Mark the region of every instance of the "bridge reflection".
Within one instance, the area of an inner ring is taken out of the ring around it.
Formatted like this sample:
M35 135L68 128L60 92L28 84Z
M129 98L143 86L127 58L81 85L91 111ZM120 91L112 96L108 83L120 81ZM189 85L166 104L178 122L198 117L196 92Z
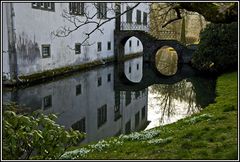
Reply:
M125 65L125 62L119 62L114 69L115 70L114 74L114 86L115 90L139 90L143 88L146 88L151 85L156 84L173 84L182 80L193 76L196 75L197 71L196 71L188 65L186 64L178 64L178 67L176 72L175 75L171 76L166 76L160 73L158 69L156 67L154 63L149 63L143 62L141 57L137 59L139 63L141 63L140 67L142 67L142 70L136 70L130 74L128 72L128 66ZM135 81L133 77L131 78L132 75L141 76L141 79L137 78ZM132 60L133 63L135 59L128 61L129 65Z

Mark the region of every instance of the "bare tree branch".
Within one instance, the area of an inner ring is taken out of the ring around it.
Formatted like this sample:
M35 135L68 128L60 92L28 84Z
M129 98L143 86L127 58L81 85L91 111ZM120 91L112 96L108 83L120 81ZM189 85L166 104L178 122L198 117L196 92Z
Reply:
M167 22L162 26L163 28L167 26L169 24L180 19L182 19L181 13L179 9L180 8L174 8L175 12L176 10L177 16L177 17L173 19L172 19Z
M84 16L85 20L84 21L79 19L79 16L75 15L72 15L65 10L63 11L62 16L65 19L72 24L73 27L62 26L60 27L55 31L54 31L50 33L54 36L53 39L56 37L66 37L68 36L75 31L84 26L89 25L94 25L94 29L93 27L89 32L83 34L86 36L84 40L80 43L83 44L90 38L90 35L96 31L98 31L104 34L102 29L100 27L116 18L121 16L125 14L129 11L137 7L140 3L136 3L136 4L123 12L117 15L110 17L105 18L107 19L102 19L94 20L98 14L98 12L94 13L91 17L88 11L88 13L84 12ZM108 8L107 8L106 12L114 12L115 14L116 7L115 9L113 4ZM93 7L94 6L97 10L99 6L98 7L97 3L92 3Z

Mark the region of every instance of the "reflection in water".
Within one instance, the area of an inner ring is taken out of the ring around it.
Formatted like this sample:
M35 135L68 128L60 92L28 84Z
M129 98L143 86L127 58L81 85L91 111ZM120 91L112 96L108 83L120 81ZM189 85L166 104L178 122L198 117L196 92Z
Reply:
M85 72L78 73L68 77L50 82L29 87L10 92L3 92L3 103L10 100L16 102L21 105L25 105L32 108L32 111L37 110L41 110L44 114L54 113L58 114L57 123L64 125L67 129L71 128L86 132L87 136L81 143L87 143L100 140L112 136L130 133L134 131L138 131L169 123L173 122L188 115L199 111L203 107L208 104L213 96L214 89L209 79L197 78L188 78L180 82L171 85L163 84L158 84L136 91L114 89L115 80L115 76L114 72L115 66L109 65ZM130 78L134 81L140 80L144 77L142 73L142 57L124 62L127 67L131 62L131 71ZM129 67L125 68L129 70Z
M157 84L153 85L149 87L149 104L148 102L149 119L151 122L146 129L149 129L158 126L167 124L172 123L178 120L186 117L198 112L210 103L214 101L215 93L214 94L215 88L215 82L212 78L211 80L195 77L191 77L193 78L183 80L177 83L171 85ZM198 96L199 91L202 91L203 93L200 98L204 100L202 103ZM206 87L202 87L201 82L198 80L202 80Z
M86 132L87 136L81 143L86 143L99 140L108 137L144 129L148 125L147 118L147 88L140 91L114 91L114 65L100 68L86 72L77 74L66 78L48 83L37 85L23 89L20 89L14 92L8 92L4 93L4 101L11 100L16 102L21 105L25 105L32 108L32 111L37 110L41 110L44 114L55 113L58 115L57 123L65 126L65 128L72 128L84 132ZM14 95L14 98L10 97Z
M143 57L139 57L139 58L129 60L124 62L124 73L129 81L136 83L140 82L143 76Z
M156 56L156 61L155 63L158 70L161 74L168 76L174 75L177 71L177 67L178 59L177 53L173 48L166 46L164 46L158 50Z

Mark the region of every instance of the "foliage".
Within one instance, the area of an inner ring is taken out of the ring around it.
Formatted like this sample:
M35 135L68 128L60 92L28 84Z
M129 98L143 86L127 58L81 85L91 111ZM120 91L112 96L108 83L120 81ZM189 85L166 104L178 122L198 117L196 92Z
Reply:
M186 36L186 44L196 44L198 42L197 37L190 36Z
M217 72L221 73L227 70L237 69L238 57L238 28L237 23L232 23L230 24L209 24L204 31L201 32L200 37L200 41L198 49L197 49L193 55L193 61L192 59L193 66L197 68L202 71L211 72Z
M47 116L40 113L36 113L33 115L25 115L17 114L14 112L9 110L5 110L3 114L3 158L6 159L58 159L64 152L66 148L74 144L77 144L85 136L78 131L75 131L71 129L67 131L64 127L59 125L55 123L56 115L52 114Z

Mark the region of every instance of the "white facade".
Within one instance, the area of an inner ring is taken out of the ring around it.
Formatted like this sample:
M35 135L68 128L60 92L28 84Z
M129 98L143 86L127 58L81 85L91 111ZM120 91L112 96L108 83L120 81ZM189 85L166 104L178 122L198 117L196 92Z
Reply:
M86 25L73 32L66 37L54 37L51 33L64 26L69 27L73 27L74 25L61 16L64 11L69 12L69 3L54 3L54 11L52 11L34 8L32 3L12 3L12 8L9 3L2 3L3 25L3 75L10 79L7 74L9 74L9 53L8 52L9 36L8 32L12 32L7 25L7 15L13 15L10 17L13 21L14 36L16 44L14 45L16 49L18 76L23 76L63 67L82 64L114 56L114 39L115 19L113 19L102 26L103 33L97 30L92 34L88 40L88 42L92 46L81 46L81 54L75 54L75 43L81 43L86 37L85 33L89 32L95 27L92 24ZM132 44L131 48L126 47L126 54L136 53L142 51L142 45L140 41L140 46L137 46L137 38L131 38ZM84 3L84 12L94 15L97 11L97 10L92 3ZM138 10L148 12L148 5L144 3L141 4L133 10L133 22L137 21L136 20L135 10ZM49 46L50 52L50 57L43 58L43 46ZM112 11L107 12L107 17L114 17L115 13ZM116 4L108 2L106 6L110 8ZM81 22L85 20L85 16L77 16ZM121 8L122 12L126 9L126 5L124 2ZM101 51L98 50L98 42L101 42ZM124 23L126 18L124 14L121 18ZM103 21L97 18L94 18L93 21ZM110 50L108 47L110 41Z

